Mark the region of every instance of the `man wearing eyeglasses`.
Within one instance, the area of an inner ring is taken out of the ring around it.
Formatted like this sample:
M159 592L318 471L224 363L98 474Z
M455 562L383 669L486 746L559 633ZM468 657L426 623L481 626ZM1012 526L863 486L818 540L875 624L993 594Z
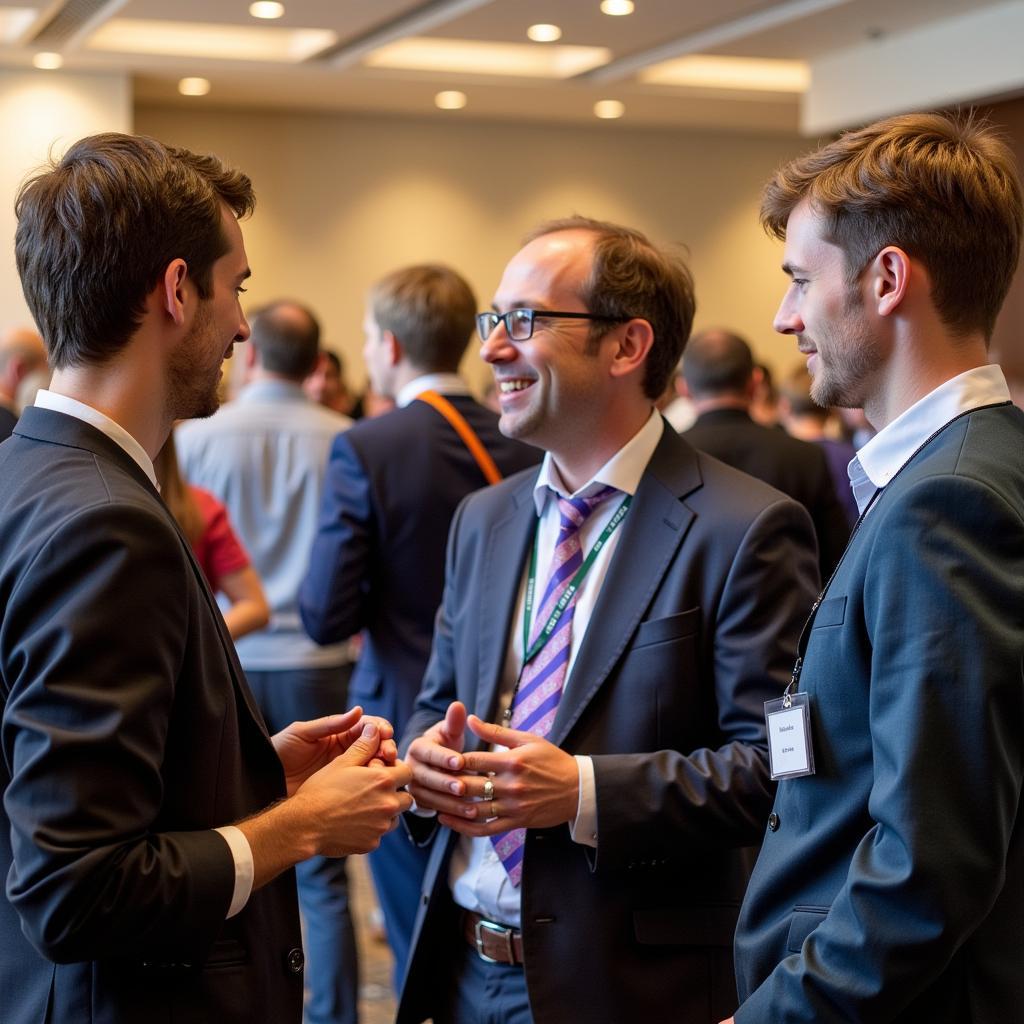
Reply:
M405 739L419 817L408 823L412 833L436 832L399 1021L548 1023L658 1019L717 1021L735 1006L731 941L752 847L761 836L773 792L765 762L764 700L781 695L817 581L814 532L805 510L777 491L696 452L653 410L689 336L694 309L692 281L686 266L629 228L573 217L541 227L507 266L491 311L478 315L484 357L493 367L501 403L501 431L545 450L543 464L473 496L461 505L450 532L445 591L426 677Z

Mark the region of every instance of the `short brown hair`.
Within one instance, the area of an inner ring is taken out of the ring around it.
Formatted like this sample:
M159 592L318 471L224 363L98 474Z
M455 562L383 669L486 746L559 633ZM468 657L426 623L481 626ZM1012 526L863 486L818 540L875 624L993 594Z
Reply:
M971 114L952 116L928 113L893 117L845 134L831 143L782 167L764 189L760 218L768 233L782 239L792 210L806 198L827 220L826 238L844 251L849 280L854 284L870 261L887 245L897 245L926 266L932 281L932 300L943 323L958 335L980 331L989 338L1019 258L1022 216L1021 188L1013 155L992 128Z
M646 361L643 383L644 394L654 401L662 395L674 373L690 333L696 307L692 275L682 259L654 246L643 233L631 228L582 216L573 216L544 223L528 235L524 244L546 235L563 231L582 230L595 234L592 268L580 298L594 318L589 339L595 344L616 323L632 318L647 319L653 330L654 342Z
M27 301L47 345L52 367L105 363L126 344L141 322L147 297L173 259L183 258L201 299L210 298L212 265L230 249L221 224L222 203L240 218L252 212L254 199L251 182L243 173L225 167L217 158L163 145L154 139L108 132L82 139L22 186L17 197L16 261Z
M401 268L387 275L371 288L369 302L373 317L380 329L390 331L401 345L406 356L416 368L429 372L456 372L475 327L476 299L469 285L461 275L446 266L430 264Z

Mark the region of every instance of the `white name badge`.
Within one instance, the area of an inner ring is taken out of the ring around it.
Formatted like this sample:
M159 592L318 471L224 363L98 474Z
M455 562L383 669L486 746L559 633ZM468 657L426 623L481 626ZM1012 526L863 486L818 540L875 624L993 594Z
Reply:
M805 776L815 774L810 725L810 699L807 693L799 692L786 697L765 702L765 713L768 737L771 776L773 780Z

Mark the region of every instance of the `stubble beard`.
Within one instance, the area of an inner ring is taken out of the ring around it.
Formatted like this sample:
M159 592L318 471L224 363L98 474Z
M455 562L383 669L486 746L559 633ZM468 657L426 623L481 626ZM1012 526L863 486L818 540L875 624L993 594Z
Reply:
M189 333L172 355L168 370L168 411L171 419L208 418L218 410L220 403L218 391L221 373L221 359L211 371L202 365L207 356L209 335L212 330L212 317L202 304Z

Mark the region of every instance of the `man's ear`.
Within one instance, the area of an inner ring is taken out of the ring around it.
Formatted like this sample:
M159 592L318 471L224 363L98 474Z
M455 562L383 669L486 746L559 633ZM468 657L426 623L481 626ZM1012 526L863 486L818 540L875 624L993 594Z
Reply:
M615 332L618 344L611 367L612 375L618 377L629 375L642 368L653 344L654 338L652 325L646 319L634 318L626 323L623 328Z
M183 259L177 258L166 267L159 291L160 307L172 320L178 326L183 326L185 319L185 306L186 302L185 283L188 278L188 270L187 265Z
M920 266L914 267L908 254L897 246L887 246L880 251L870 265L867 272L870 285L870 299L880 316L889 316L896 312L905 299L913 276L920 272Z
M398 365L404 357L404 349L392 331L385 329L382 333L382 339L383 343L386 347L388 358L388 364L393 367Z

